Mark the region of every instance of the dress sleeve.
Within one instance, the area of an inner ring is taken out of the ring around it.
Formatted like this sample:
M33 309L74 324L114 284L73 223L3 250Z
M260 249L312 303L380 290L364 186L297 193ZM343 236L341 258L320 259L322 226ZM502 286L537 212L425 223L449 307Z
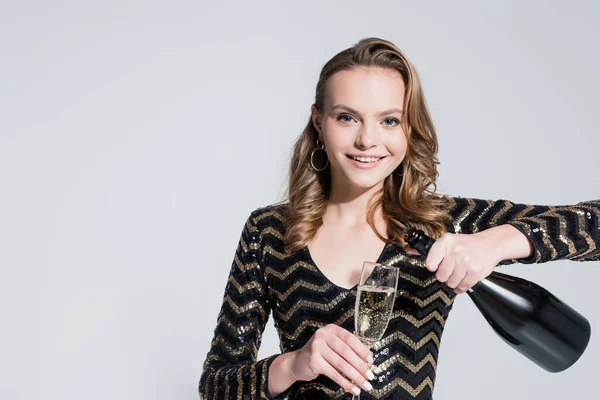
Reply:
M448 227L448 232L461 233L475 233L496 226L507 224L512 225L527 237L533 245L534 251L529 257L518 259L504 260L498 265L506 265L515 263L530 264L565 259L577 261L600 261L600 230L599 226L600 212L600 200L583 201L573 205L539 205L517 204L507 200L486 200L474 198L448 197L449 205L449 211L453 218Z
M256 210L251 213L244 226L234 257L227 283L212 342L204 364L199 383L200 399L212 400L239 399L248 400L261 399L276 400L285 398L287 391L276 397L270 395L268 391L268 371L271 364L280 353L257 361L258 350L260 346L264 329L270 315L271 309L262 273L262 253L260 243L260 236L255 222Z

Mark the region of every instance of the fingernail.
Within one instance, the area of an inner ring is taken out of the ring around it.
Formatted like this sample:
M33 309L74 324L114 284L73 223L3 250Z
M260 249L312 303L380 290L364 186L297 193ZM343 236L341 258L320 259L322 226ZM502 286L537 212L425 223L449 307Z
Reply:
M374 379L374 375L372 371L371 370L367 370L366 373L367 376L369 380L370 380Z
M360 393L360 389L357 387L353 387L352 390L353 393L358 396Z
M367 381L365 381L365 383L363 385L364 388L369 391L373 389L372 385Z
M371 355L370 354L367 358L367 360L369 364L373 364L374 360L373 356Z

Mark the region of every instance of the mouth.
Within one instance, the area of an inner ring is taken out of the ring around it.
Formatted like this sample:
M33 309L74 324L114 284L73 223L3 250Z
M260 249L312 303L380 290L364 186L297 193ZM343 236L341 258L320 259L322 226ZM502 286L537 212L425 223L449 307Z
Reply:
M382 160L386 158L386 156L378 157L361 157L349 155L346 155L353 165L361 169L368 169L377 166Z
M375 163L385 158L387 156L375 157L362 157L349 155L345 155L350 159L361 163L367 164L371 163Z

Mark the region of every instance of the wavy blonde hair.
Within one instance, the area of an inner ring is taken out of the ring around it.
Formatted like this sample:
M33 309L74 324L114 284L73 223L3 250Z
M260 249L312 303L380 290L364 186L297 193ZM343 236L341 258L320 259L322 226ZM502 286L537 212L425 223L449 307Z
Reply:
M390 68L399 72L405 84L404 112L401 124L407 138L408 145L405 157L401 164L402 177L394 172L385 178L382 190L372 197L368 210L367 222L381 240L404 245L403 234L411 226L421 229L436 239L446 232L446 224L452 219L443 206L448 205L444 196L435 196L437 188L436 181L439 174L436 168L438 144L435 129L429 114L418 76L415 69L401 51L391 42L378 38L364 38L353 46L338 53L323 66L316 89L315 107L322 115L326 83L331 76L339 71L362 67L377 67ZM327 207L331 184L329 167L319 172L311 167L311 153L316 147L318 133L309 116L309 121L295 143L289 169L289 182L286 195L289 204L286 214L285 250L290 253L307 246L322 224L322 218ZM387 239L374 226L374 214L380 206L386 223Z

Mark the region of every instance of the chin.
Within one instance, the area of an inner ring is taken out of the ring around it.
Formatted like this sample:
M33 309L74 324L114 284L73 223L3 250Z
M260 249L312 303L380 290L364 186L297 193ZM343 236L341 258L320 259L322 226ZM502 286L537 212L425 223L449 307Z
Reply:
M359 188L365 189L369 189L380 184L383 184L385 177L359 177L354 176L352 177L347 177L348 182L353 186Z

